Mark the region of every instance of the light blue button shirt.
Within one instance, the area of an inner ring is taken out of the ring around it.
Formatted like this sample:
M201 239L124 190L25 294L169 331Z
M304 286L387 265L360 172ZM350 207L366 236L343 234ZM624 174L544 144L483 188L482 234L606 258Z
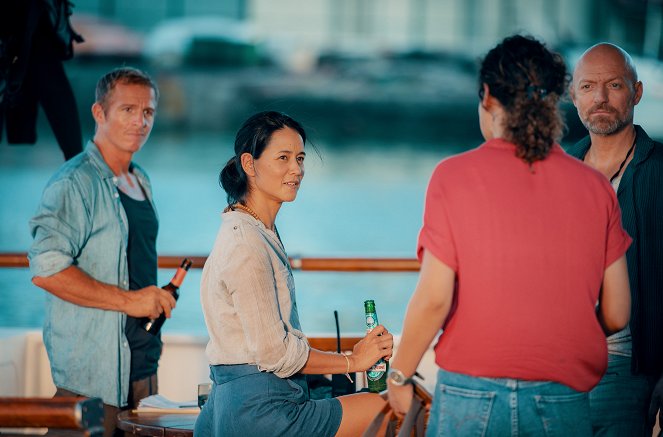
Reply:
M35 276L50 276L74 265L98 281L128 289L129 281L127 257L128 223L116 186L117 180L94 143L89 142L85 151L64 164L47 184L36 214L30 221L30 229L34 240L28 255L31 273ZM130 367L130 350L124 333L126 317L125 313L78 306L47 293L43 338L50 362L53 380L56 386L86 396L100 397L106 405L123 406L127 404ZM152 203L151 187L145 173L133 163L132 170Z

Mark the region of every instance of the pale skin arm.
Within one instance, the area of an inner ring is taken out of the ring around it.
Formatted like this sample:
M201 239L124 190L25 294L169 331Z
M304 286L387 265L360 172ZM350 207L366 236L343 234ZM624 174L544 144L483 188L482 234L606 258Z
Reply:
M437 334L447 317L452 304L455 280L455 272L449 267L426 250L423 256L419 279L413 295L408 306L404 323L402 336L398 350L391 364L392 368L402 371L407 377L414 374L422 357ZM409 408L412 401L413 389L410 383L400 387L389 384L389 401L394 411L398 414L405 414Z
M597 318L606 335L610 335L619 331L625 328L629 322L631 301L626 258L624 255L605 269L603 282L597 309Z
M381 324L375 328L354 346L352 354L348 356L350 366L349 373L367 370L381 358L389 359L391 357L393 345L393 335L386 330ZM342 374L348 372L348 362L342 354L321 351L311 348L308 359L301 371L304 374Z
M75 266L71 266L49 277L36 276L32 278L32 282L37 286L68 302L81 306L123 312L130 316L156 318L163 312L170 318L171 310L175 305L176 301L170 293L156 286L150 286L134 291L129 292L118 287L97 281Z

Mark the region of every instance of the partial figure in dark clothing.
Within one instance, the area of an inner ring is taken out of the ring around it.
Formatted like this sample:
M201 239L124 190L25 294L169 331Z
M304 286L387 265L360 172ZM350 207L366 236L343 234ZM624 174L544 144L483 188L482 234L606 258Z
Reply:
M616 192L621 209L623 226L634 241L626 253L632 301L630 323L626 329L608 337L609 364L606 374L590 394L590 407L595 436L651 436L657 413L661 411L663 390L663 144L653 141L640 126L633 124L634 109L643 95L643 84L639 80L631 57L622 48L606 43L600 43L588 49L580 59L574 71L571 95L581 120L589 132L588 136L569 149L569 153L607 176Z
M64 69L62 61L73 57L73 41L82 42L82 37L74 32L70 25L71 3L66 0L4 0L0 17L0 138L5 125L8 144L34 144L37 139L36 125L38 103L42 107L66 160L82 152L82 136L79 116L74 95Z

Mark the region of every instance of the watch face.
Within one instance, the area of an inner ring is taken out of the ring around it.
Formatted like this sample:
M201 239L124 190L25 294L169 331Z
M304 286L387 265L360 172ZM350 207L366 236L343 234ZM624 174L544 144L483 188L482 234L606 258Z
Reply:
M388 377L394 384L398 385L402 385L404 382L405 378L403 374L399 371L395 369L392 369L389 373Z

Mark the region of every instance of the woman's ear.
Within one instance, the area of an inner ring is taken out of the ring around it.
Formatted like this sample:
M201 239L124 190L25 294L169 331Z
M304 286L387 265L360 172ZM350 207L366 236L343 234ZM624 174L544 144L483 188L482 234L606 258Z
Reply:
M490 89L488 85L484 83L482 86L483 94L481 101L482 108L491 114L493 118L501 116L504 111L504 108L501 103L496 97L491 94Z
M488 109L492 103L491 98L492 100L492 96L490 95L490 91L489 87L486 83L482 83L482 94L481 103L482 107L488 110Z
M245 173L249 176L255 176L254 162L254 158L253 157L250 153L246 152L240 156L240 159L241 165Z

